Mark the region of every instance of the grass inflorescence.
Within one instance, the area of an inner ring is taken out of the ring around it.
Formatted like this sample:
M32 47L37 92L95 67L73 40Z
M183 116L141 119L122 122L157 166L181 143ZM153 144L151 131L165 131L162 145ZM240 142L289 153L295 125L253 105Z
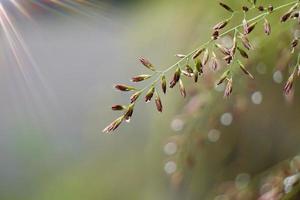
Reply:
M226 88L223 96L227 98L232 94L235 76L238 76L235 72L237 68L250 79L255 78L243 63L243 59L249 59L249 55L248 51L255 50L248 37L260 23L263 27L265 35L270 36L272 31L271 25L267 17L277 10L288 9L279 19L281 23L291 20L295 20L300 24L300 12L299 8L300 0L293 1L274 7L271 5L266 6L258 5L256 0L247 0L247 5L243 5L240 10L235 10L223 2L219 2L219 5L229 13L229 17L215 24L212 28L212 34L211 39L196 49L187 54L176 54L178 61L163 71L157 70L156 66L149 60L143 57L139 59L141 64L148 69L149 73L135 76L130 80L135 83L152 80L145 88L139 88L122 84L115 85L116 89L123 92L131 92L129 105L113 105L111 110L118 111L122 111L123 114L106 127L103 132L108 133L112 132L118 128L124 121L129 122L133 114L134 108L138 100L143 96L146 103L154 99L157 111L162 113L163 107L160 95L167 93L167 88L171 89L178 85L180 93L183 97L186 97L186 90L182 78L184 76L190 78L196 83L205 71L204 68L207 67L214 71L220 68L221 63L225 63L227 66L224 71L216 82L217 86L226 82ZM300 67L299 63L300 55L298 59L293 71L288 80L284 88L285 94L289 94L293 87L295 77L300 75ZM244 19L236 26L225 30L230 24L236 15L242 13ZM219 39L225 36L232 37L232 41L230 45L222 44ZM296 36L291 42L291 53L294 53L298 43L298 39ZM257 13L255 17L247 19L247 13L251 11ZM169 72L174 72L169 81L166 75Z

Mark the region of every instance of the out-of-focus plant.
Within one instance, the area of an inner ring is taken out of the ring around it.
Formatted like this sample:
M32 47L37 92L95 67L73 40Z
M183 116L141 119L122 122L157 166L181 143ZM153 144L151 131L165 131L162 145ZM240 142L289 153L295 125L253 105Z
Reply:
M280 22L283 23L288 21L295 20L300 24L299 0L286 2L274 7L271 5L266 6L258 5L256 0L248 0L246 5L241 6L241 9L234 9L222 2L218 3L231 15L212 27L213 31L211 39L199 47L187 54L175 54L179 59L177 62L164 70L157 70L155 66L146 58L140 58L141 64L147 68L152 73L135 76L130 80L133 82L140 82L148 80L152 80L149 84L142 88L135 87L122 84L118 84L114 87L119 91L128 92L134 92L131 96L129 105L113 105L111 110L119 111L123 111L122 115L106 127L103 132L109 133L118 128L123 121L129 122L132 116L136 102L137 102L143 94L145 102L150 102L154 96L156 108L159 112L163 112L163 107L159 92L158 85L160 84L162 93L166 94L167 90L167 74L173 72L173 75L169 83L169 88L174 88L178 83L181 96L186 97L186 90L183 83L183 76L192 78L196 83L200 76L210 69L214 72L218 70L222 71L216 84L219 85L226 82L226 87L224 93L224 97L228 97L232 94L233 86L233 81L240 75L239 70L253 80L254 76L246 69L243 59L249 59L248 51L255 50L248 37L250 33L252 33L256 26L261 23L263 26L264 32L267 36L271 35L271 25L268 18L273 13L281 10L288 9L280 18ZM300 76L299 57L299 53L294 68L284 88L284 92L288 95L292 89L296 75ZM298 36L294 36L290 46L291 50L291 54L295 54L296 49L298 45ZM241 23L225 30L228 26L241 18L242 17ZM220 39L228 35L232 39L227 43L221 40Z

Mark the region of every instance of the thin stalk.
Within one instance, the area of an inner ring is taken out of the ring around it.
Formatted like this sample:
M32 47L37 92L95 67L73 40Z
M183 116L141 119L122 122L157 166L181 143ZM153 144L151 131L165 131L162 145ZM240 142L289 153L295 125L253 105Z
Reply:
M150 84L145 87L141 90L142 92L146 90L148 88L156 84L159 80L160 76L167 73L173 69L181 64L184 60L188 59L199 50L207 46L214 41L216 41L214 39L210 39L210 40L200 46L187 54L186 56L177 61L177 62L166 69L162 71L157 71L156 74L158 77L157 79ZM290 6L294 4L299 4L299 0L296 0L274 8L272 12L267 11L251 19L247 20L247 22L258 22L263 19L267 16L274 12L284 8ZM243 25L241 22L240 24L220 34L219 37L225 36L233 31L235 31L242 27ZM234 12L231 17L228 19L230 19L234 16Z

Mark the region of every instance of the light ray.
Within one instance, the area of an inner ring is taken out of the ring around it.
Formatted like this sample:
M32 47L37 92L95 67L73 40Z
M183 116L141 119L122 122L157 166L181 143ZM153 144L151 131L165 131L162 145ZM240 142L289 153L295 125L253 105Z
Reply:
M24 8L24 7L19 4L16 0L10 0L10 1L20 12L21 13L28 18L31 19L30 15L29 14Z
M99 9L98 5L88 0L46 0L8 0L4 1L0 0L0 29L3 33L4 42L6 42L9 49L9 56L13 58L13 63L15 64L11 70L13 71L13 77L17 87L15 89L12 93L21 95L25 102L31 102L26 106L29 111L28 115L40 115L47 116L47 112L49 112L49 105L55 109L59 109L58 101L52 90L48 85L46 80L40 70L40 66L38 66L16 25L15 19L23 15L25 20L35 21L35 11L46 13L56 13L65 16L71 13L78 14L81 16L85 16L90 17L92 12L92 8ZM15 9L20 15L11 15ZM47 99L51 105L45 104L44 99ZM13 99L13 101L19 101L19 99ZM30 110L35 108L37 112ZM39 118L43 116L35 116L35 118ZM21 92L16 90L21 89Z

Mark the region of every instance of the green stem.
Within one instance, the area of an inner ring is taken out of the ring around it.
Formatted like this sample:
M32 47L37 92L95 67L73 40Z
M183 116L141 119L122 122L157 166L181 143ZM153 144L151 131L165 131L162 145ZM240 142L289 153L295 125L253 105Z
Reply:
M157 76L158 78L141 90L143 92L148 88L154 85L160 80L160 76L167 73L174 68L181 65L180 64L185 60L188 59L199 50L207 46L214 41L216 41L214 39L210 39L210 40L200 46L194 50L190 52L184 57L179 60L174 64L166 69L162 71L156 71ZM299 0L296 0L274 8L272 12L267 11L261 14L256 16L251 19L247 20L247 22L258 22L263 19L268 15L276 11L292 5L295 4L299 4ZM238 25L226 31L219 35L219 37L225 36L233 31L237 30L243 26L242 22L241 24ZM233 16L235 14L233 13L231 17L229 18L230 20Z

